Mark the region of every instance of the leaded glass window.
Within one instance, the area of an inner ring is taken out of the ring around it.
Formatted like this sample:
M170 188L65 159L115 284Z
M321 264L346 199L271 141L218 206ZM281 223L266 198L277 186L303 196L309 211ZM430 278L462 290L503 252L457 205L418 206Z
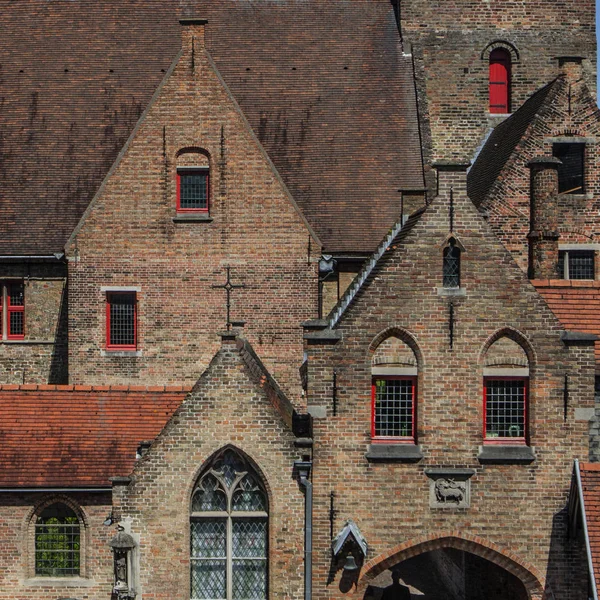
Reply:
M75 513L67 506L61 503L56 503L44 509L38 517L35 524L35 572L36 576L61 577L78 576L80 572L80 523Z
M229 448L214 459L201 476L193 494L191 512L191 600L266 600L268 566L267 562L268 510L266 494L258 478L246 460Z
M137 344L136 317L136 292L109 292L107 295L107 348L135 349Z
M454 239L451 239L448 244L444 249L443 254L443 288L458 288L460 285L460 256L461 252Z
M485 434L488 441L498 438L509 438L515 441L524 440L526 436L526 404L527 378L500 378L486 377L484 382L485 398Z
M414 418L416 377L378 377L373 379L372 397L373 407L372 437L377 438L407 438L414 441Z
M593 250L589 251L585 250L567 250L559 252L559 271L564 279L592 280L595 279L595 253Z
M178 202L177 209L180 211L208 211L209 205L209 170L204 168L195 170L185 169L180 169L177 174L178 180Z

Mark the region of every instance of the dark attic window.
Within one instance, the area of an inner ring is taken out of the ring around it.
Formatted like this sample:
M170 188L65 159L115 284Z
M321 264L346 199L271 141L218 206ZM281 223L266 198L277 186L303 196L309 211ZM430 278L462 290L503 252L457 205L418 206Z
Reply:
M591 280L595 279L595 252L592 250L588 251L578 250L567 250L559 252L559 271L563 279L584 280Z
M562 164L558 166L559 189L559 193L575 193L580 194L585 193L585 172L584 168L585 148L585 143L555 143L553 146L553 155L561 160Z
M443 249L443 288L460 288L460 256L461 252L454 239L450 239L447 246Z

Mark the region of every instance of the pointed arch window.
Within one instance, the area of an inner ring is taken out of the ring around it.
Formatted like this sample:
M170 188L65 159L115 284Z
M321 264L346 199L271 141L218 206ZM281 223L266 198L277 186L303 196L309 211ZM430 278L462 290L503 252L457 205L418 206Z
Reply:
M191 511L191 600L266 600L268 575L268 509L267 496L259 478L247 461L236 452L230 448L213 459L201 476L193 493Z
M451 238L443 251L443 288L460 288L460 267L461 251L457 244L455 239Z
M489 60L489 113L504 114L510 112L511 75L511 56L508 50L504 48L496 48L490 53Z

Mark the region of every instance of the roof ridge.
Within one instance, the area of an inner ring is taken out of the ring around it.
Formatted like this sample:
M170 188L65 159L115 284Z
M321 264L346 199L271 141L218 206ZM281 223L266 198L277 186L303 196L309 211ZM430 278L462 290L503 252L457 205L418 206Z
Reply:
M136 385L132 384L126 385L92 385L70 384L0 384L0 391L35 391L39 392L52 391L68 392L72 391L105 392L187 392L192 390L193 386L187 384L183 385Z

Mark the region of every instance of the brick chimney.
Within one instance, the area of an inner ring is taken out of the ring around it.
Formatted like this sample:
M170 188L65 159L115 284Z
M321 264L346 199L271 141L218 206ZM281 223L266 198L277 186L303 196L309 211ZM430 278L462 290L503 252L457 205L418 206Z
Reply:
M185 56L189 58L191 66L194 69L195 53L204 49L205 45L205 27L208 22L206 19L192 18L180 18L182 41L182 51Z
M528 235L529 245L529 261L528 276L532 279L552 279L557 277L558 249L558 168L561 162L557 157L536 157L527 164L530 169L530 231Z
M555 58L558 60L559 74L564 75L569 83L574 83L582 79L583 79L583 69L582 62L585 58L578 56L560 56Z
M467 196L467 171L471 164L470 162L437 161L433 166L437 172L437 196L449 195L451 187L454 193L463 196Z

